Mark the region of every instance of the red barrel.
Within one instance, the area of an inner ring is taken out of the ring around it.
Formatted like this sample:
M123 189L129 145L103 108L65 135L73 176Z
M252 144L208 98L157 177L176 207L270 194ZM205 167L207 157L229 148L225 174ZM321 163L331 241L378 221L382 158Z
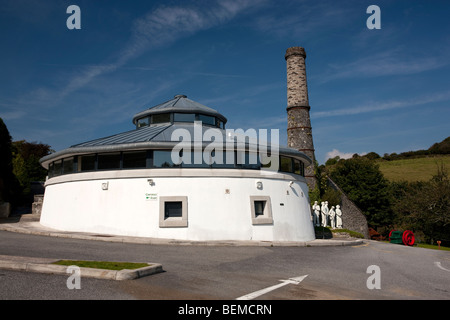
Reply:
M414 245L415 239L413 232L409 230L405 230L407 231L404 231L402 236L402 240L405 245L412 246Z

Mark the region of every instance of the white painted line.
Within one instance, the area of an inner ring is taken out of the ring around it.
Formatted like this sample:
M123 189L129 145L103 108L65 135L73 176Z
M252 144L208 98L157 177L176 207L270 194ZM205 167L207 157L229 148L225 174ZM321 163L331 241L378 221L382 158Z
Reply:
M280 279L281 283L261 290L256 291L252 293L236 298L236 300L250 300L274 290L284 286L288 284L293 284L297 285L305 279L308 275L292 278L287 279L289 280L281 280Z
M442 267L440 262L434 262L435 265L439 268L448 272L450 272L450 270L446 269L447 268Z

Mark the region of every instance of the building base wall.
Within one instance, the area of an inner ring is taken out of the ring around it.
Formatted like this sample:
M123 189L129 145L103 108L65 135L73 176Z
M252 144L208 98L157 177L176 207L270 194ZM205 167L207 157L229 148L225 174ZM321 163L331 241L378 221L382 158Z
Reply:
M140 170L79 173L56 177L47 181L40 223L45 226L64 231L88 232L92 233L198 241L215 240L302 241L309 241L315 239L306 182L304 178L296 175L274 173L266 175L257 170L197 169L147 169ZM175 220L168 224L161 209L164 205L164 200L168 201L183 199L183 217L169 218ZM266 205L264 217L254 217L254 201L264 200Z

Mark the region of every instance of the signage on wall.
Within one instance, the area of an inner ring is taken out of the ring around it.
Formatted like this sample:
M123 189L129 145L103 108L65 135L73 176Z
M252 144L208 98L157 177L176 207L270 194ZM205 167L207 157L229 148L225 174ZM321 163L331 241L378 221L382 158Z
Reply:
M157 194L155 193L146 193L145 195L146 201L156 201L157 199Z

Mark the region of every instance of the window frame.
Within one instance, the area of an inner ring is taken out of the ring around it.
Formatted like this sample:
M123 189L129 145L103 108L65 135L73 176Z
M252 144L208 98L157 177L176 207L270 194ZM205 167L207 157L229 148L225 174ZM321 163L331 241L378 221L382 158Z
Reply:
M185 227L189 226L188 225L188 200L187 196L160 196L159 199L159 228ZM182 217L171 217L165 218L165 202L182 202Z
M270 196L261 196L257 195L259 196L250 196L251 212L252 225L264 225L273 224L272 208ZM260 215L256 216L255 203L257 201L265 201L264 211L262 215Z

